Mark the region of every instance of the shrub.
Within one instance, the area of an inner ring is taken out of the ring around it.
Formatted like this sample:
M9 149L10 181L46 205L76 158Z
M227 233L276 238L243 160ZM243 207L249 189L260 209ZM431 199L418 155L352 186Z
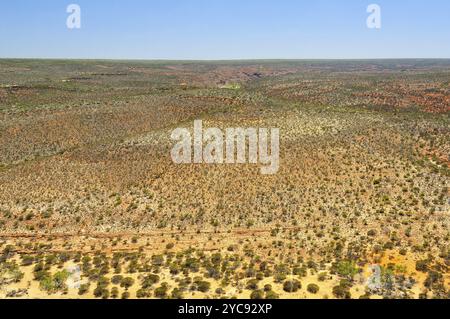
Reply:
M58 272L53 275L53 276L49 273L46 272L40 280L40 288L43 290L47 291L48 293L52 293L66 289L66 281L70 275L68 271L64 270L59 272Z
M79 295L83 295L87 293L89 289L89 284L87 283L83 284L81 284L79 288L78 293Z
M188 270L194 272L198 272L200 267L200 266L198 262L195 258L188 258L185 262L185 263L183 267Z
M293 274L299 276L303 277L307 275L307 268L305 267L295 267L293 271Z
M440 272L434 271L429 271L426 279L424 282L424 286L430 289L434 288L434 286L438 285L442 280L443 276Z
M341 276L346 277L352 279L358 273L358 269L353 261L340 261L333 267L337 273Z
M344 299L350 299L351 297L350 291L349 291L347 287L340 285L333 287L333 293L337 298Z
M156 255L152 257L152 264L155 266L162 266L164 262L164 257L160 255Z
M300 288L301 290L301 283L297 280L288 280L284 282L283 286L283 290L286 292L290 293L297 292Z
M323 272L322 272L318 274L318 280L321 281L325 281L327 278L327 273Z
M118 298L119 294L119 291L117 287L112 287L111 292L111 297L115 299Z
M172 291L171 296L172 299L183 299L183 294L182 290L178 288L174 288Z
M210 288L211 284L209 282L205 281L200 281L196 283L197 285L197 290L201 292L206 293Z
M161 283L163 284L159 287L154 290L155 297L162 299L167 297L168 285L166 283Z
M22 265L24 266L28 266L33 264L34 260L35 259L31 256L27 255L23 255L22 258Z
M136 295L136 297L140 299L142 298L146 298L150 297L150 293L146 290L141 288L142 289L137 290Z
M262 299L264 298L264 294L262 290L256 290L252 291L252 292L250 296L250 299Z
M178 264L174 263L172 263L169 267L170 273L174 275L178 274L180 271L180 266Z
M373 230L369 230L367 234L367 236L372 237L376 236L376 234L377 234L375 230L371 229Z
M279 299L279 295L273 291L271 290L269 291L267 291L266 294L266 299Z
M252 279L247 282L246 289L253 290L259 289L258 288L258 280L254 279Z
M102 288L106 288L109 284L110 282L108 278L102 276L98 278L98 286Z
M340 286L344 287L344 288L348 289L352 287L352 282L347 279L343 279L341 280L340 281Z
M319 286L315 284L309 284L307 287L307 291L313 294L316 294L319 290Z
M104 289L103 292L102 298L104 299L108 299L110 297L110 293L108 289Z
M145 277L144 278L142 282L142 288L146 289L149 288L155 284L159 282L160 278L158 275L152 274L150 274Z
M100 286L96 287L96 288L93 293L96 298L100 298L104 295L108 293L109 295L109 293L107 289Z
M426 260L420 260L416 262L416 267L415 267L417 271L426 272L428 271L428 261Z
M47 293L51 293L55 291L54 287L53 282L51 275L46 275L41 278L39 283L40 289L49 292Z
M121 283L123 278L123 276L121 275L114 275L111 279L111 281L112 283L117 285Z
M219 265L222 259L221 255L220 253L216 253L211 256L211 261L212 263L217 265L218 263Z
M122 279L120 286L126 289L126 290L132 286L133 286L135 281L134 280L134 279L130 277L126 277Z
M276 283L280 283L288 277L283 273L278 273L274 276L274 280Z

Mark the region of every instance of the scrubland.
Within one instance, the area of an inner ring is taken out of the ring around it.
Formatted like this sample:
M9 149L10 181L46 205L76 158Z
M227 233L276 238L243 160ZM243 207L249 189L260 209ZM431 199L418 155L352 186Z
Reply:
M0 60L0 298L439 298L450 298L450 191L450 60L185 62ZM191 127L195 119L202 119L205 127L274 127L280 129L280 170L276 175L262 176L257 165L175 165L170 158L170 132L177 127Z

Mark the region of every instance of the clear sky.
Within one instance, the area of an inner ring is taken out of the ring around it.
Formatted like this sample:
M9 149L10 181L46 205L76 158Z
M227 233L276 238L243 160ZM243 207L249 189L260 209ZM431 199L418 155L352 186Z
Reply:
M122 59L252 59L275 58L308 59L341 58L450 58L450 0L249 0L43 0L6 0L0 2L0 57L23 58L99 58ZM365 23L369 15L366 11L368 5L374 3L381 6L382 29L369 29ZM68 29L66 8L71 2L81 6L81 29Z

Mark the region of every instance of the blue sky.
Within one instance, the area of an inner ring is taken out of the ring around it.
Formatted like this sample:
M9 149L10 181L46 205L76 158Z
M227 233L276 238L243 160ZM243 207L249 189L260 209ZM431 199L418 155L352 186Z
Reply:
M271 0L68 0L15 0L0 2L0 57L35 58L99 58L122 59L244 59L283 58L308 59L343 58L450 58L450 0ZM382 26L381 30L367 29L367 6L372 3L379 4L382 10ZM71 2L81 6L81 29L71 30L66 27L66 8Z

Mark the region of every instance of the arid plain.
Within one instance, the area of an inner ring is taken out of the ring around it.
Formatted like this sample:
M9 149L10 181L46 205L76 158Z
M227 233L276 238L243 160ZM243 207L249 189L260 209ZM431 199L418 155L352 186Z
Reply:
M450 298L450 261L450 60L280 61L205 62L17 60L0 60L0 298ZM272 127L280 129L280 168L276 175L261 175L258 166L247 164L226 165L174 164L170 155L172 129L191 126L201 118L205 127Z

